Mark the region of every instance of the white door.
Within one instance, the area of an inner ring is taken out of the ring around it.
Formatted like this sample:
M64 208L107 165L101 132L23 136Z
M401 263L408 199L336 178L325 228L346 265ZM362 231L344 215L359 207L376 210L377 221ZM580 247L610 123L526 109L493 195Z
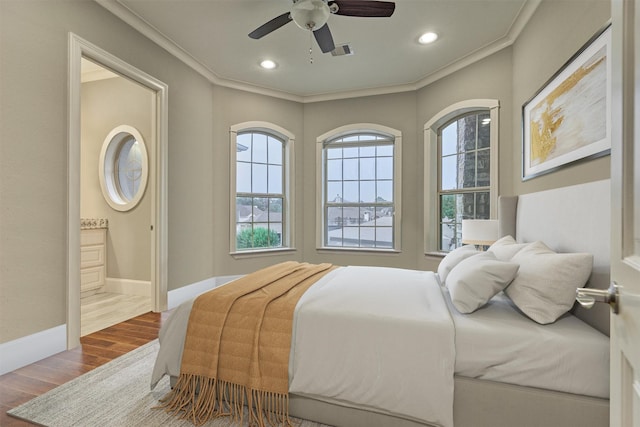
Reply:
M619 285L619 313L611 315L611 427L640 427L640 0L612 0L612 152L611 157L612 195L612 280Z

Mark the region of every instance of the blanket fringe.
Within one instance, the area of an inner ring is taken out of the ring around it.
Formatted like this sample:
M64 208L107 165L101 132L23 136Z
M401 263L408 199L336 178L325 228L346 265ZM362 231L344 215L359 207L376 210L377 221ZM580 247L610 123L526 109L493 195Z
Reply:
M253 389L249 389L241 385L193 374L181 374L173 389L161 399L158 407L173 415L191 421L195 426L200 426L212 419L225 416L231 417L234 422L242 425L245 405L249 414L248 421L250 427L294 427L288 415L289 398L287 394L276 393Z

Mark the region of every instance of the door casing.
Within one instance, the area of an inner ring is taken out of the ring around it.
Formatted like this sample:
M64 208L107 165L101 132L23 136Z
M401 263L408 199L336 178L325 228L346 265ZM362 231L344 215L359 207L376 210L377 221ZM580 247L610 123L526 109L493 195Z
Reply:
M168 100L168 85L125 62L73 33L69 33L68 48L68 182L67 263L67 348L72 349L80 344L80 230L81 106L81 58L85 57L155 92L155 112L153 116L152 137L155 143L153 158L148 159L153 169L148 182L151 199L151 245L152 249L151 270L151 281L154 286L152 297L152 308L157 312L167 309L167 240L168 236L167 207Z

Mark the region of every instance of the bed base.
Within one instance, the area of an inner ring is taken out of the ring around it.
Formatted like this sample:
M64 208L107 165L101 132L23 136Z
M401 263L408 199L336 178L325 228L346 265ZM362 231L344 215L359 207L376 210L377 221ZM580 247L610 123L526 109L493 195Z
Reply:
M609 400L578 395L456 376L454 398L454 427L609 427ZM295 395L290 395L290 415L338 427L370 427L374 426L395 427L423 427L432 425L391 415L342 406Z
M501 427L517 426L522 427L588 427L609 427L609 400L567 393L462 377L456 377L454 397L454 423L456 427L486 426Z
M609 427L609 400L560 392L456 376L454 394L454 427ZM289 412L291 416L338 427L437 427L420 421L403 418L393 415L330 403L303 396L290 394ZM171 385L175 383L176 378L171 376Z

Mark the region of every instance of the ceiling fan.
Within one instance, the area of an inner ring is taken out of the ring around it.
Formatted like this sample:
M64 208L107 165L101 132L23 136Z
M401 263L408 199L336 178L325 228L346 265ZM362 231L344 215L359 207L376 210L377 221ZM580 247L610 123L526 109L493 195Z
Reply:
M365 0L294 0L291 10L271 20L249 33L250 38L259 39L293 20L299 28L312 31L319 46L323 53L331 52L336 48L327 23L330 14L360 17L390 17L395 9L395 3L387 1Z

